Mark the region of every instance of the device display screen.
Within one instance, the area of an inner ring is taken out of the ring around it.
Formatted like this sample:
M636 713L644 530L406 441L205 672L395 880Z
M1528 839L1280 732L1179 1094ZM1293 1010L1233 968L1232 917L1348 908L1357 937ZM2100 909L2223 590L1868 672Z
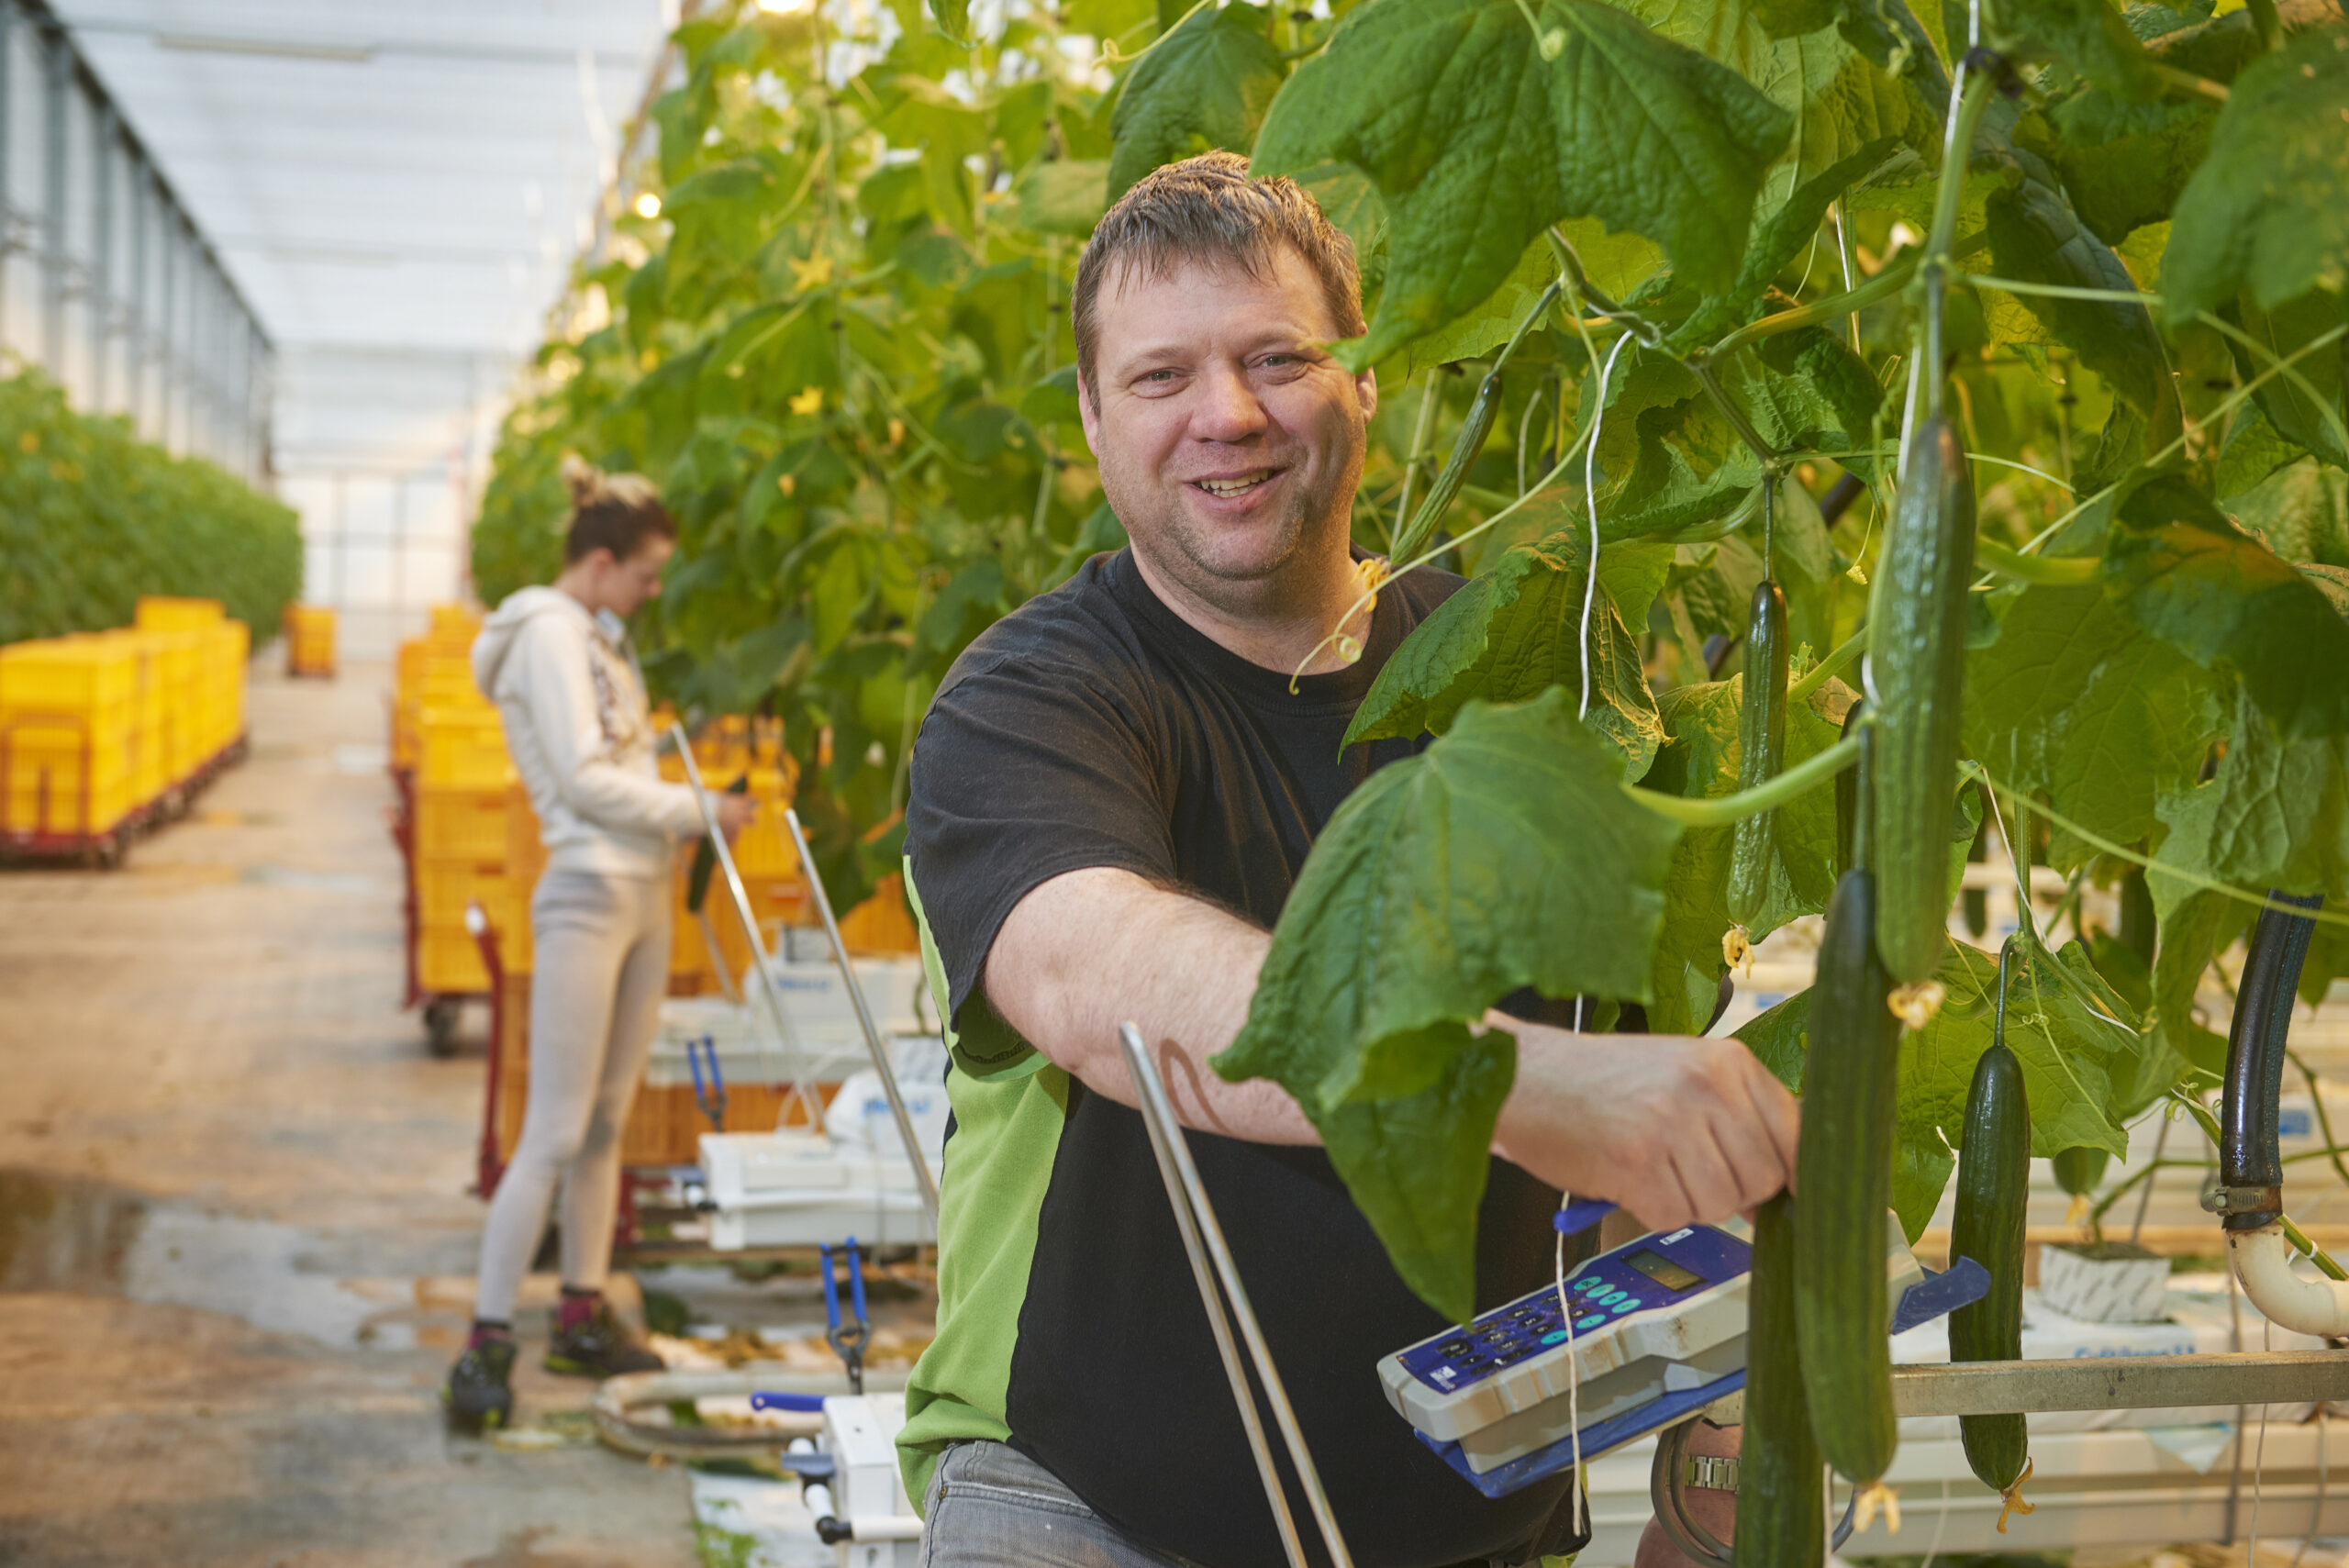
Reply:
M1651 1250L1642 1249L1626 1255L1625 1262L1633 1269L1652 1279L1669 1291L1681 1292L1707 1283L1703 1277Z

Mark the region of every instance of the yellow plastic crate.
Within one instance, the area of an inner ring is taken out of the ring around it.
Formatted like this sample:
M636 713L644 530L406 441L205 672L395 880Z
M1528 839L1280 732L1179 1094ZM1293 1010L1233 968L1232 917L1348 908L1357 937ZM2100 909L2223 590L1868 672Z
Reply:
M494 920L502 918L506 901L506 867L503 858L429 857L419 859L416 869L419 918L424 925L462 924L468 906L479 901Z
M284 611L283 628L287 645L289 673L299 675L332 676L336 662L336 613L331 607L290 602Z
M484 861L504 859L507 834L507 792L503 783L489 787L418 783L416 795L415 852L420 864L427 860L468 858Z
M160 681L162 728L160 741L165 775L172 785L184 782L205 759L202 703L203 684L202 634L192 630L142 630L150 646Z
M134 695L138 681L137 658L130 650L96 638L61 638L22 642L0 648L0 713L25 710L79 713L126 705Z
M484 618L482 611L472 605L459 602L445 602L431 606L429 625L433 633L462 637L467 643L479 631Z
M160 651L152 634L129 627L89 635L89 640L106 642L128 651L136 671L129 707L129 747L130 789L134 806L145 806L158 798L172 783L166 737L165 696Z
M243 621L228 619L215 631L218 711L219 744L224 747L243 736L246 727L247 679L250 655L251 632Z
M143 595L136 602L135 625L144 630L198 630L219 622L223 618L224 607L217 599L158 595Z
M21 714L0 719L0 827L11 833L97 835L112 830L128 816L134 804L128 752L129 731L125 710L116 709L106 715L50 717Z
M425 707L420 717L419 779L425 783L477 785L502 784L511 769L501 721L495 708L483 705L456 707Z
M474 937L462 922L462 915L452 923L423 923L418 931L417 984L426 992L484 994L488 991L488 974Z

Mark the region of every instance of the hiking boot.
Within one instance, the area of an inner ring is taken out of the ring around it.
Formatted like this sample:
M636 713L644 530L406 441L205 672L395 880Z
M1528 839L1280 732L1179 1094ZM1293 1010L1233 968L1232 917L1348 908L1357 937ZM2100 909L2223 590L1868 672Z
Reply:
M604 1379L620 1374L664 1371L667 1364L614 1314L608 1303L599 1301L590 1315L569 1328L557 1328L543 1363L548 1372Z
M460 1429L477 1432L484 1429L505 1427L510 1420L513 1404L511 1373L517 1351L512 1339L489 1334L466 1350L452 1369L441 1392L441 1400L450 1423Z

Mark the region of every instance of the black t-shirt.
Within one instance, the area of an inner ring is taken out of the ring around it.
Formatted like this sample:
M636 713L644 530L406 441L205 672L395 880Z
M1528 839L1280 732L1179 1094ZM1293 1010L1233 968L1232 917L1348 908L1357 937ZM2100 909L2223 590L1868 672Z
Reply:
M1363 659L1348 670L1290 681L1221 647L1167 609L1124 551L1090 560L1069 584L1028 604L979 638L950 672L924 721L913 755L906 849L915 899L944 973L963 1073L985 1073L1029 1049L994 1018L978 989L987 952L1005 917L1030 889L1070 870L1110 866L1188 888L1267 928L1275 922L1318 832L1368 773L1425 743L1393 740L1339 748L1352 717L1386 658L1461 580L1421 569L1382 589ZM939 1370L916 1376L918 1403L985 1404L996 1392L956 1357L979 1331L960 1320L1005 1313L1001 1419L1009 1440L1141 1542L1213 1568L1279 1568L1283 1554L1139 1115L1050 1069L1057 1110L1042 1118L987 1115L985 1137L1039 1141L1032 1250L1023 1271L1004 1251L1030 1245L1024 1215L974 1216L956 1201L958 1144L979 1128L964 1114L947 1152ZM1376 1360L1445 1326L1401 1281L1320 1149L1262 1145L1192 1131L1196 1160L1354 1557L1365 1568L1423 1568L1564 1549L1564 1478L1488 1502L1434 1457L1384 1399ZM1556 1191L1496 1159L1479 1218L1479 1310L1535 1288L1549 1279ZM985 1283L964 1284L979 1269L957 1246L996 1253ZM1291 1479L1291 1509L1318 1558L1306 1501Z

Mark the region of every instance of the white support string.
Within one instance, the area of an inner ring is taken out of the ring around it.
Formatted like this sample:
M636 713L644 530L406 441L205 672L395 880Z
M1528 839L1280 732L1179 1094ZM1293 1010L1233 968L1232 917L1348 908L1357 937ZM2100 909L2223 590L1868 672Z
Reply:
M1569 1424L1575 1476L1572 1521L1575 1532L1579 1537L1585 1523L1585 1497L1579 1435L1578 1396L1578 1373L1575 1353L1574 1309L1568 1300L1564 1284L1565 1274L1564 1258L1565 1233L1558 1229L1554 1241L1555 1286L1562 1315L1562 1324L1566 1333L1569 1414ZM1561 1213L1571 1200L1568 1194L1561 1193Z

